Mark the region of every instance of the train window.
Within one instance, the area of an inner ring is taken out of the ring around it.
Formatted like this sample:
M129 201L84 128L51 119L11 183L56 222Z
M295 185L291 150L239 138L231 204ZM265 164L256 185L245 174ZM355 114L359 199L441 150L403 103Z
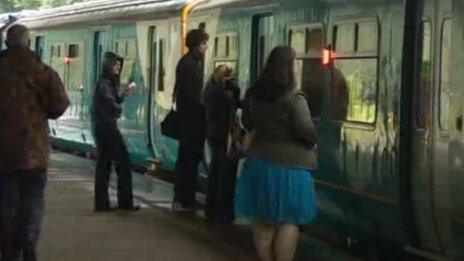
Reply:
M59 44L55 44L51 46L51 57L61 57L61 45Z
M369 22L371 23L358 23L356 27L357 32L356 47L356 51L359 52L368 52L377 51L378 46L377 31L377 24L375 23Z
M289 40L290 44L297 54L298 55L302 55L306 54L307 48L307 28L303 27L299 27L301 28L294 28L289 31Z
M301 90L305 93L307 97L308 103L312 117L316 119L320 117L322 108L323 97L325 82L325 70L324 66L320 63L320 57L316 58L312 58L297 60L301 62L301 74L300 78L301 86Z
M354 51L355 39L355 28L354 24L343 24L335 26L334 35L335 33L334 42L334 46L336 51L339 52L352 52Z
M419 62L420 62L418 69L420 70L417 75L416 84L416 95L415 118L417 127L422 128L422 129L427 128L428 123L428 119L430 115L430 108L431 74L431 29L430 22L424 21L420 24L421 30L420 29L421 34L419 38L420 50L421 50Z
M227 57L227 37L225 36L218 36L220 37L216 37L215 44L215 54L217 58L223 58Z
M162 92L163 90L164 92L164 79L165 75L164 60L164 39L160 39L159 42L159 61L158 80L158 91Z
M128 41L126 40L117 40L115 44L116 54L117 54L122 57L126 57L128 53L127 54L128 48Z
M70 58L74 58L79 57L79 45L77 44L70 44L68 47L68 57Z
M371 123L375 122L377 90L377 58L366 58L364 59L336 59L334 66L336 71L332 86L331 98L332 104L332 118L338 120L344 120L355 122Z
M296 52L297 53L297 57L294 70L297 84L297 88L306 93L308 100L308 104L313 118L318 118L321 113L325 75L325 70L320 61L322 53L323 39L323 32L322 25L319 24L315 25L311 25L294 27L289 30L289 43Z
M137 55L136 50L136 43L135 39L130 39L126 41L126 56L124 57L135 58Z
M307 47L309 52L322 52L323 46L323 29L321 28L310 28L312 29L308 29L308 33L307 42L308 40Z
M230 34L218 35L215 39L215 49L214 66L216 67L220 65L226 65L236 71L238 55L238 35L234 33L228 33Z
M441 43L441 51L440 82L439 97L440 125L443 130L448 130L449 127L448 124L450 116L449 109L450 97L451 57L451 19L445 19L442 24Z
M333 120L340 121L345 121L371 124L375 122L377 110L377 102L378 92L377 88L378 78L378 23L373 21L366 22L352 22L349 24L336 25L334 29L334 40L336 49L331 88L331 116Z
M228 57L230 57L236 59L237 59L238 53L238 39L237 35L233 34L232 34L228 36L229 41L228 42Z

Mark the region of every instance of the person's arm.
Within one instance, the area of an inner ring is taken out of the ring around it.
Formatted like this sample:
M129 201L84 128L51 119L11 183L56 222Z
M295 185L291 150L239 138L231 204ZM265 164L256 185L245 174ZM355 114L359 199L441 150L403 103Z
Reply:
M242 124L247 131L251 131L253 129L253 125L251 117L251 99L250 95L247 94L244 99L242 103L242 116L241 118Z
M66 110L70 104L70 102L66 92L63 84L57 72L49 67L44 67L44 73L49 77L41 84L44 86L46 98L43 99L46 112L49 119L56 119L60 117Z
M313 148L317 141L317 137L314 124L313 123L307 102L306 98L303 93L298 93L292 101L291 116L291 126L294 134L297 140L303 143L307 148Z
M103 78L100 82L98 88L100 89L98 90L101 94L101 96L105 102L111 106L114 110L118 112L122 111L121 101L122 103L122 101L120 97L116 97L114 90L113 92L113 87L111 81L104 79Z

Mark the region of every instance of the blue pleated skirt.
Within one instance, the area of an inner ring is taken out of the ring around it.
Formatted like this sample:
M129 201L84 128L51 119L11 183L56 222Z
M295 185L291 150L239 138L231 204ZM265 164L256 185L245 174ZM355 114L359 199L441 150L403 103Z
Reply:
M316 206L314 185L310 171L302 169L290 168L276 164L257 156L250 156L244 164L236 185L235 210L237 215L244 217L252 221L257 220L263 220L273 224L289 223L301 225L310 222L316 215Z

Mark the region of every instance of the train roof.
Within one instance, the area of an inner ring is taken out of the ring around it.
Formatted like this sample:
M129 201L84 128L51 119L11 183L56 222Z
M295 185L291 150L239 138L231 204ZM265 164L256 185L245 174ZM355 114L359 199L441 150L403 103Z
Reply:
M106 0L104 1L96 1L80 3L51 9L40 10L32 14L22 18L20 22L32 28L40 28L64 26L83 25L102 25L112 23L124 22L143 19L163 18L178 12L185 6L188 0L134 0L130 1L126 0Z

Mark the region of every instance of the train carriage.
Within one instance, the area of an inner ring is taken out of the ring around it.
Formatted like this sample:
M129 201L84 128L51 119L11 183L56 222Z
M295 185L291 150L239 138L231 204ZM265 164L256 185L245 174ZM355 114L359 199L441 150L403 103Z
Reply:
M100 69L101 56L104 51L114 51L125 58L123 82L136 81L138 90L125 103L121 125L132 159L140 165L149 165L152 158L160 159L162 170L173 171L177 151L176 142L160 134L159 124L171 108L176 64L185 49L182 43L187 29L204 28L211 36L204 69L206 79L217 64L226 64L234 68L240 85L243 91L254 82L274 45L289 44L297 51L296 71L298 87L308 94L310 108L319 134L318 153L318 169L315 177L318 203L318 218L310 231L330 230L342 243L355 246L381 246L382 255L391 256L399 251L388 251L393 248L428 257L462 257L464 246L464 202L460 193L463 183L463 108L460 102L464 94L460 87L463 77L458 70L462 57L462 32L464 3L456 0L356 0L352 1L336 0L301 1L295 0L234 0L188 1L138 0L93 2L38 12L21 19L33 32L36 51L60 73L73 104L62 119L50 123L56 145L82 151L91 151L94 146L90 128L89 106Z

